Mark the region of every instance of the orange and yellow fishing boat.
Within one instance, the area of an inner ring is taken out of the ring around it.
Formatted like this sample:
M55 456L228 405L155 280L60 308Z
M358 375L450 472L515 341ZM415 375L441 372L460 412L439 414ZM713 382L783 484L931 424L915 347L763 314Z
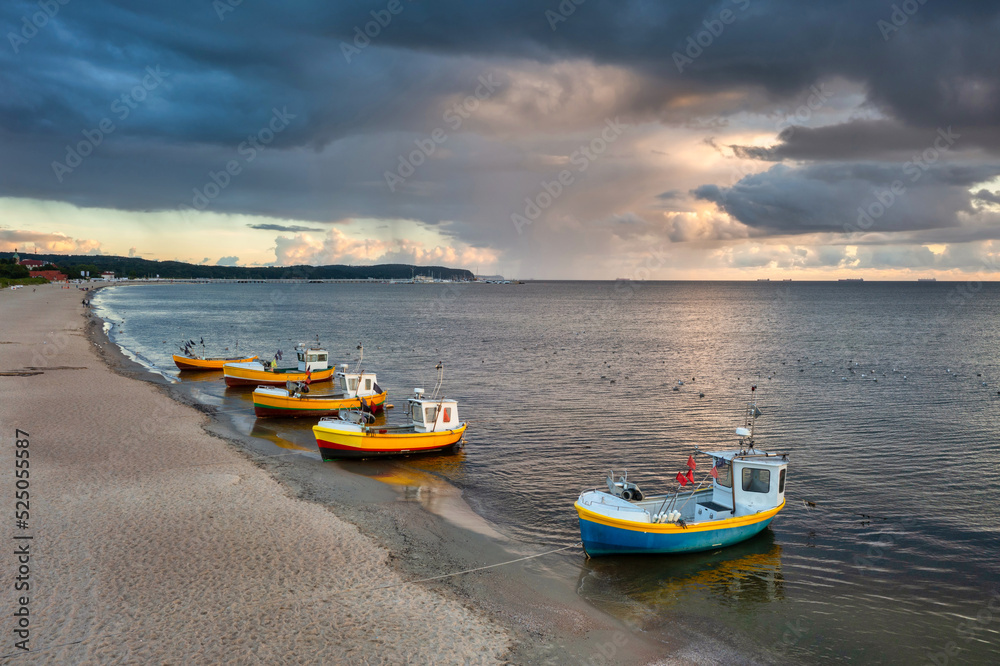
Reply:
M329 381L333 376L335 369L328 364L328 351L315 347L307 347L300 343L296 348L298 362L296 367L281 368L266 366L259 361L247 362L228 362L223 365L224 378L227 386L260 385L285 386L288 381L310 383Z
M423 389L415 389L414 396L408 400L408 413L410 424L403 426L369 426L363 414L355 412L342 413L340 418L323 418L313 429L322 458L328 460L351 458L368 458L443 452L456 450L461 444L467 424L459 421L457 401L443 398L423 398ZM438 387L435 391L436 396L440 388L441 380L439 375Z
M184 356L173 354L173 360L179 370L188 371L222 370L225 363L249 363L257 360L258 356L242 357L218 358L204 358Z
M259 417L298 417L307 416L318 417L334 415L343 409L362 409L374 413L382 412L387 398L387 393L377 383L375 374L366 372L348 373L346 364L341 371L335 372L334 381L336 392L327 394L310 395L308 386L301 382L287 382L286 387L260 386L253 391L254 413Z

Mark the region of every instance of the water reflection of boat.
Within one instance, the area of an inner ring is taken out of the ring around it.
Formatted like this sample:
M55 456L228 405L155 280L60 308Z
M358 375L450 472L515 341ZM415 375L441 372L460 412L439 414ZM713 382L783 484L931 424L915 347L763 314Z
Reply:
M304 447L297 444L289 439L281 436L277 430L272 428L261 426L255 423L249 433L253 437L268 441L283 449L294 451L300 451L304 452L315 453L313 449Z
M754 538L724 549L708 553L634 558L597 558L586 561L582 566L577 588L580 594L600 607L620 617L644 623L647 619L662 618L666 609L682 607L687 610L705 604L710 608L721 606L744 609L783 600L785 595L781 561L782 547L775 542L773 533L766 531Z
M262 439L270 442L281 448L294 451L307 451L315 455L316 451L313 444L314 440L311 429L314 423L306 419L261 420L249 415L246 433L253 437ZM375 416L375 425L386 423L384 413ZM249 394L245 394L248 399Z
M697 452L712 458L713 466L697 489L646 497L638 487L624 476L616 482L613 471L607 480L608 491L594 489L583 492L575 504L585 551L590 556L631 553L678 553L703 551L731 545L752 537L765 529L785 504L784 493L788 459L786 454L775 454L755 449L753 433L755 419L760 413L752 396L747 406L745 426L735 429L740 438L738 450ZM677 478L681 488L694 481L693 472L697 465L691 456L686 476L679 472ZM700 489L707 481L709 487Z

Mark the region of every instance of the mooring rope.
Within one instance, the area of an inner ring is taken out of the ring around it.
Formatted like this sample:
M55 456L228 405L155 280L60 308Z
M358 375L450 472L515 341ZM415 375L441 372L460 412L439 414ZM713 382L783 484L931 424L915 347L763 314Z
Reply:
M494 568L528 560L582 546L582 541L574 544L539 553L507 561L439 575L421 579L390 584L372 588L364 586L360 586L335 593L342 594L351 593L364 590L373 591L433 581L488 569Z

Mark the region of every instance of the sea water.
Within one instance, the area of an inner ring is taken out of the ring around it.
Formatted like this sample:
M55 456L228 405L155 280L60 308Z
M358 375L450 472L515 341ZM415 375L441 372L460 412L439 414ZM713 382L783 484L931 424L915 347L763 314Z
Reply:
M755 426L759 448L790 454L786 507L760 536L731 548L691 555L579 558L575 588L592 603L644 629L660 629L675 619L782 660L813 662L833 660L892 663L1000 663L1000 357L1000 285L973 283L829 283L553 282L518 285L442 284L183 284L116 287L100 291L93 301L120 345L152 368L176 378L170 356L184 340L204 341L209 355L259 354L269 360L280 349L287 365L296 342L321 341L335 362L356 364L363 343L364 364L399 407L417 386L432 392L439 361L445 368L443 393L459 401L460 417L469 422L466 449L457 455L409 459L396 464L443 478L460 488L473 509L511 537L539 544L569 544L580 538L573 502L583 488L603 487L608 470L623 471L648 494L670 491L693 449L733 448L752 384L762 413ZM238 427L277 446L318 458L308 422L254 420L248 389L227 389L218 373L179 378L195 398L232 414ZM695 477L705 476L709 460L701 456ZM403 409L389 411L389 422L403 421Z

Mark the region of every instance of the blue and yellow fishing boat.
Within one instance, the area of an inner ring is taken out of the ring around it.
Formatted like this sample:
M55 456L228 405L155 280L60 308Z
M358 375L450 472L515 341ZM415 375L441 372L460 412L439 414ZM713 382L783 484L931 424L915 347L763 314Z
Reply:
M579 518L582 542L588 556L634 553L677 553L703 551L724 547L748 539L765 529L785 505L785 485L788 461L787 454L768 453L755 448L753 429L756 417L761 413L752 397L747 409L746 426L735 429L739 439L739 449L697 453L712 458L712 467L698 486L688 492L682 489L693 483L697 463L690 456L687 474L678 471L677 480L681 487L677 492L646 497L636 484L629 482L626 473L616 481L612 471L607 480L608 491L594 489L583 492L575 504Z

